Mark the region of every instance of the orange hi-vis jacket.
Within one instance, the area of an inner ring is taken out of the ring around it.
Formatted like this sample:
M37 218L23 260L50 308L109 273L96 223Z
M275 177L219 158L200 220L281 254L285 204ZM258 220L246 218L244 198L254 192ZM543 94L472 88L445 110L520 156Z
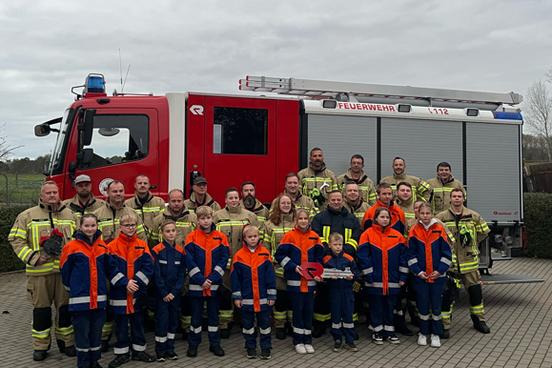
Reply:
M115 314L131 314L140 307L136 305L139 301L141 296L145 295L147 287L153 276L154 271L153 266L153 258L145 241L138 238L136 234L130 237L122 233L108 244L109 251L115 260L118 268L128 280L133 279L138 283L139 290L133 294L128 293L125 287L112 287L109 292L109 304Z
M365 213L363 218L361 222L361 227L365 230L372 226L377 208L382 207L388 208L390 212L391 216L391 221L390 226L394 229L403 234L405 233L406 219L404 212L399 206L393 203L389 206L385 204L378 199L375 204L368 209Z
M287 290L291 292L300 292L305 293L310 292L314 292L316 285L316 281L312 280L308 281L296 272L296 267L307 262L316 262L322 264L324 250L319 235L310 229L304 232L296 227L284 235L277 249L275 256L276 261L284 268L284 275L287 285Z
M243 247L234 255L231 272L232 290L232 300L241 300L243 310L252 310L255 312L259 312L268 308L268 300L276 300L276 279L271 257L269 251L259 242L253 252L244 242Z
M407 251L406 242L402 234L389 226L382 228L379 224L374 224L361 235L359 248L357 253L358 265L365 279L365 285L368 289L368 294L385 295L398 295L400 291L400 282L406 282L408 276L409 270L407 266Z

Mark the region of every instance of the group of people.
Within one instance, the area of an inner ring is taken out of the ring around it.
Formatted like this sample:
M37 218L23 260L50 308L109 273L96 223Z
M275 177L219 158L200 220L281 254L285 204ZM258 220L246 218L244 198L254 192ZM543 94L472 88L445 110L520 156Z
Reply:
M100 352L108 350L111 337L115 329L114 359L108 365L116 368L132 359L147 362L178 358L173 347L178 330L188 341L187 357L197 357L203 327L207 327L210 352L223 357L221 338L228 338L233 324L241 324L247 358L270 359L272 326L278 339L284 339L291 332L295 351L300 354L315 353L311 338L322 336L329 327L335 350L357 351L355 323L366 317L374 344L401 343L397 334L413 335L404 318L408 311L411 323L419 327L418 345L440 347L442 338L449 338L455 290L463 284L468 291L473 328L483 333L491 332L485 321L481 283L478 268L478 244L485 239L490 230L480 215L464 206L466 194L461 182L453 178L449 163L438 163L436 177L428 181L406 174L405 160L397 156L393 161L393 175L382 179L377 185L363 172L364 158L353 154L348 171L337 178L325 165L322 149L312 148L307 169L286 175L284 189L267 208L257 199L254 182L245 181L240 188L227 188L223 208L208 194L206 177L195 177L188 200L180 189L169 190L167 204L150 192L149 178L141 174L135 178L134 196L125 200L125 185L116 179L107 185L105 201L91 194L91 178L80 174L74 181L76 196L61 203L56 183L48 181L42 185L39 205L19 214L8 238L17 256L26 264L27 288L33 303L33 360L44 360L50 347L52 323L51 304L56 306L55 338L60 352L77 357L77 367L99 367ZM143 320L154 320L156 358L147 354ZM256 350L258 333L260 353Z

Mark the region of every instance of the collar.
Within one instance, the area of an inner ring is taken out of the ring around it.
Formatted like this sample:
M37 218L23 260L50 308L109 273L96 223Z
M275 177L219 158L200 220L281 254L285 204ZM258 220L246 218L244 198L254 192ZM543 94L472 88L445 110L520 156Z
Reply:
M360 174L359 179L354 179L352 173L351 169L349 168L346 173L345 176L346 179L345 182L350 181L354 182L358 184L361 183L367 179L367 175L365 174L363 170L361 170Z
M428 225L423 224L420 219L418 222L425 228L423 229L427 230L435 224L439 222L434 218L433 217Z
M74 235L75 239L83 242L90 246L92 246L96 241L102 234L100 230L97 230L96 232L91 239L85 234L80 230L77 230Z
M231 208L227 206L225 207L228 212L236 214L237 213L241 213L243 209L242 208L241 204L240 203L237 207Z

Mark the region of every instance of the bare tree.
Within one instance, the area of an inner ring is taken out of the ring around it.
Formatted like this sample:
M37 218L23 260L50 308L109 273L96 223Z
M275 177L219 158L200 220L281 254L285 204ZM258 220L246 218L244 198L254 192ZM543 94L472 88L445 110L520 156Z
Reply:
M549 88L549 85L552 84L552 69L547 74L548 79L545 81L539 81L533 84L528 90L526 114L526 123L535 130L538 135L543 138L546 144L546 149L548 160L552 162L552 92Z
M20 145L13 145L8 143L6 136L0 136L0 162L2 162L6 161L11 154L17 149L18 149L24 146ZM2 125L2 130L5 131L5 123L3 127Z

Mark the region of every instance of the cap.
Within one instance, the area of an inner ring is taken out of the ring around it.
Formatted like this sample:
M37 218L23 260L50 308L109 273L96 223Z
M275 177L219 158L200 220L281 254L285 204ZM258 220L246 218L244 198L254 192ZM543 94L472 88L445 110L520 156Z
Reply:
M74 183L75 185L80 183L87 182L91 182L91 178L87 175L83 175L85 174L81 175L80 175L75 178Z
M193 185L206 184L207 184L207 181L205 177L199 176L195 178L193 182Z

